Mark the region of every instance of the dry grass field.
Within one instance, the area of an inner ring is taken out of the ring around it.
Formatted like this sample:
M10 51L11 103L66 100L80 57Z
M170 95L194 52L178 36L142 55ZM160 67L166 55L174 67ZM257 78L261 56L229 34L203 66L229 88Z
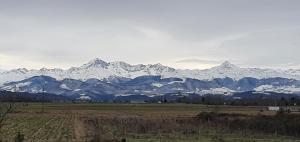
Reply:
M246 130L234 130L226 129L225 124L220 123L203 123L195 117L200 113L210 111L230 114L247 115L265 115L270 116L275 115L275 112L266 111L264 107L240 107L218 106L211 106L184 104L60 104L46 103L43 112L41 103L18 103L14 112L9 115L1 132L2 141L7 142L14 141L18 132L24 135L25 141L34 142L66 142L64 141L85 142L93 141L114 142L122 141L131 142L210 142L267 142L292 142L297 141L296 137L282 135L274 133L263 133Z

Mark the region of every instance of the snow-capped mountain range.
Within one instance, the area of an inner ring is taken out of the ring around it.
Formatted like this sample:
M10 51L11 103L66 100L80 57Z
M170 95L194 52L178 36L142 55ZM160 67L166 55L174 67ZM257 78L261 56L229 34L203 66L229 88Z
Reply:
M188 70L176 69L159 64L149 65L131 65L127 63L123 62L106 62L97 58L79 67L73 67L69 69L65 70L61 69L49 69L43 68L39 70L30 70L23 68L11 70L10 71L0 72L0 85L11 82L20 81L31 77L38 76L48 76L54 78L58 80L69 79L74 79L84 81L93 78L101 80L117 77L129 78L132 79L141 76L160 76L163 78L171 78L173 77L185 79L186 78L191 78L201 80L212 80L216 78L231 78L235 80L238 80L246 77L250 77L258 79L273 78L279 77L282 78L293 79L300 80L300 70L275 70L271 69L249 68L241 68L228 62L227 61L220 65L209 69L201 70Z
M198 95L219 94L229 96L242 92L246 92L250 91L260 93L267 94L271 92L275 93L300 95L300 70L280 70L253 68L242 68L232 64L228 61L218 66L203 70L188 70L176 69L159 64L149 65L133 65L123 62L106 62L97 58L79 67L73 67L67 70L59 69L49 69L43 68L39 70L17 69L9 71L0 72L0 90L4 90L14 92L19 92L40 93L44 91L51 94L61 95L77 99L88 99L111 100L120 97L135 97L150 98L163 96L167 96L173 98L188 94Z

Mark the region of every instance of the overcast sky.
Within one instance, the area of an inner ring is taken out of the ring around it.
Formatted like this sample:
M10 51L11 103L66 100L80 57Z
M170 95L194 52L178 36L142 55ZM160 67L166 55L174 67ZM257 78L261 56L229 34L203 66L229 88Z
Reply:
M217 65L226 60L238 65L246 67L287 68L300 68L300 0L18 0L0 0L0 69L10 69L23 67L36 69L44 67L53 68L68 68L72 66L78 66L92 59L97 57L107 61L123 61L133 64L148 64L161 63L176 68L202 69Z

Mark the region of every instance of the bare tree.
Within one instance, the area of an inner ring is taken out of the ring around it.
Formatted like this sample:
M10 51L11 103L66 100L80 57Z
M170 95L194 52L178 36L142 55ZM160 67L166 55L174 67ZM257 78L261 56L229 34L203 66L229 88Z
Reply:
M4 104L0 104L0 130L3 126L3 124L6 119L8 114L12 112L14 107L14 103L2 103Z
M0 102L0 142L3 140L1 140L2 138L1 132L4 125L5 120L6 122L7 116L7 115L13 111L14 110L14 106L16 104L13 102L6 102L8 103L4 102Z

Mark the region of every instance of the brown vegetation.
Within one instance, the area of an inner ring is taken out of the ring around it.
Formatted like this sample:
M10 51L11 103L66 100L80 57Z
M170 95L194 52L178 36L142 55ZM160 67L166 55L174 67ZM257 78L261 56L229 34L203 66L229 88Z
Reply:
M183 105L172 105L171 107L167 105L123 105L113 104L109 105L105 104L86 104L70 105L66 104L62 105L50 104L46 104L45 113L40 113L41 107L36 104L28 104L10 114L8 119L4 125L3 135L5 135L5 141L13 141L20 132L19 138L26 140L24 141L47 142L57 141L100 142L151 141L176 141L180 142L187 141L239 141L237 142L254 140L258 142L261 140L277 140L283 138L289 141L292 139L298 139L299 135L299 114L284 114L272 115L268 112L260 112L260 108L247 108L251 115L241 113L241 108L232 108L209 106ZM198 113L201 108L203 108L202 113ZM261 115L253 115L254 112ZM204 111L203 110L209 110L209 112Z

